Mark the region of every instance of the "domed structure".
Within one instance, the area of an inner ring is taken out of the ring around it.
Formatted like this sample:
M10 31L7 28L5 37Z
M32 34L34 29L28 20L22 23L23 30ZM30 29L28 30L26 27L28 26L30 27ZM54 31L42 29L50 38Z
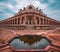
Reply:
M35 7L34 6L30 4L30 5L27 6L26 9L35 9Z

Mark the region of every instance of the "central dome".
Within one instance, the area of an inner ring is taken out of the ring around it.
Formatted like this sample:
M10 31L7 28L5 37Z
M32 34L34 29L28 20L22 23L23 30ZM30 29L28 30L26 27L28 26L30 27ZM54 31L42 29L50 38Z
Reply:
M26 9L35 9L35 7L34 6L30 4L30 5L27 6Z

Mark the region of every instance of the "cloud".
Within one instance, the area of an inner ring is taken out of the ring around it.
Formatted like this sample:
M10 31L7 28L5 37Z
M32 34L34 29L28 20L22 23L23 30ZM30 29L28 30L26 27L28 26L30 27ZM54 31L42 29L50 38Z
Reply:
M2 1L1 3L0 1L0 14L1 12L0 17L1 15L0 19L1 21L1 17L4 16L5 18L4 19L13 15L18 12L19 9L23 9L23 7L25 7L30 4L34 5L36 9L37 6L39 9L43 9L43 12L47 14L48 16L59 20L60 19L59 15L60 17L60 11L59 13L60 10L57 10L53 9L52 11L50 4L52 4L56 2L56 0L47 0L48 3L42 3L41 0L8 0L8 3ZM12 13L10 12L8 11L12 11ZM46 1L44 0L43 0L44 2ZM52 6L53 8L55 7L53 6ZM58 4L58 3L57 2L57 4ZM6 9L8 10L5 10Z
M14 15L10 13L2 13L4 14L0 14L0 20L2 20L10 17Z
M0 2L0 10L9 9L13 9L13 5L10 4L12 3L6 3Z
M17 11L18 13L18 9L23 9L23 7L25 7L30 4L34 5L35 7L39 7L39 8L44 9L49 6L45 3L43 4L38 0L14 0L16 3L16 5L12 5L12 3L6 3L0 2L0 7L1 5L0 10L3 9L3 10L7 8L11 10L16 13ZM13 0L11 0L11 1L12 1Z
M48 0L48 3L51 4L55 3L57 1L55 0Z
M49 6L45 3L41 3L40 1L32 1L32 3L35 7L39 7L40 9L44 9L48 7Z
M10 7L8 8L13 9L13 5L9 3L8 2L7 7Z
M54 10L52 11L48 14L50 17L60 21L60 10Z
M56 20L59 20L60 22L60 10L55 9L57 10L48 9L50 8L46 9L45 8L44 13L48 15L47 16Z
M18 12L18 9L23 9L23 7L27 7L26 6L31 4L35 6L35 7L39 7L40 9L44 9L48 7L49 6L45 3L43 4L38 0L14 0L16 3L16 5L12 5L11 3L5 3L7 4L3 3L3 7L4 6L6 5L7 6L3 8L7 8L11 10L16 13Z

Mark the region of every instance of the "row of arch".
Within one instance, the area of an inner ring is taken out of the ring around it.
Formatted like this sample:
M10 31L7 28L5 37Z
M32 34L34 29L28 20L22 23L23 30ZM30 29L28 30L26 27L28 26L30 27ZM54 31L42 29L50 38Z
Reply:
M26 16L28 17L23 16L23 17L16 18L6 22L3 23L6 24L14 24L12 25L16 24L21 25L19 24L31 25L54 25L58 24L54 21L49 20L49 19L39 17L35 16L37 17L30 16Z

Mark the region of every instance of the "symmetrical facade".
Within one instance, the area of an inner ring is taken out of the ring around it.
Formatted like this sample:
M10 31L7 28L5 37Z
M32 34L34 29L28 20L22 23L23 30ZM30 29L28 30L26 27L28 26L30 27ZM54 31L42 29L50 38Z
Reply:
M53 28L54 26L58 26L60 24L60 22L57 21L46 16L48 16L41 11L41 9L39 10L38 9L35 9L35 7L31 5L28 6L22 10L19 11L17 14L15 14L16 15L10 18L2 21L1 23L2 26L7 26L7 27L10 26L10 27L16 27L17 29L31 29L31 28L35 30L35 29L45 29L45 28L48 29L48 28ZM30 27L32 27L30 28ZM15 28L14 28L15 29Z
M19 12L12 17L4 20L0 22L0 35L1 33L0 37L2 44L0 46L0 51L3 52L14 52L29 51L33 51L48 52L60 52L60 40L59 42L60 38L60 34L59 36L60 32L59 33L60 29L60 22L51 18L47 17L47 15L42 12L41 9L39 11L38 8L36 8L32 5L28 5L25 9L25 6L23 10L21 8ZM21 42L22 40L23 42L24 43Z

